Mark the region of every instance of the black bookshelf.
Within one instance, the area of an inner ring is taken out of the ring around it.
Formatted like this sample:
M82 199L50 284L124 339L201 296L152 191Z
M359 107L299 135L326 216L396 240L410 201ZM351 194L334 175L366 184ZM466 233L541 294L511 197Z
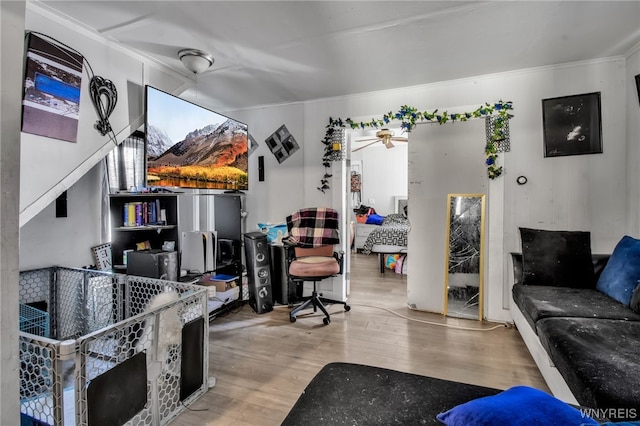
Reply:
M148 241L151 249L161 249L166 241L174 241L174 250L179 252L180 236L178 228L178 195L166 193L151 193L131 194L110 194L110 221L112 252L112 261L115 269L125 269L123 255L125 250L135 250L138 243ZM140 218L137 214L132 221L130 206L134 205L134 212L139 211ZM124 222L129 218L129 223ZM136 210L136 206L141 206Z

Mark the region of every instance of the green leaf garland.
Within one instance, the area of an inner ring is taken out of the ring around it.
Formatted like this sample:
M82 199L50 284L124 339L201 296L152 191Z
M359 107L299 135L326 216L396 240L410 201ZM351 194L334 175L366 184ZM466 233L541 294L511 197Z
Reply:
M450 114L446 111L438 114L438 109L431 112L422 112L413 107L404 105L396 113L388 112L380 119L372 119L367 122L356 122L349 118L343 119L330 117L322 143L325 145L322 163L325 168L325 172L320 185L317 189L324 193L330 187L329 183L332 176L329 172L333 158L333 142L332 137L334 132L342 128L361 129L370 128L381 129L393 121L401 121L401 129L410 132L418 122L436 122L441 125L448 122L465 121L474 118L481 118L494 115L494 128L491 136L485 147L485 162L487 169L488 177L493 180L503 175L503 167L497 165L498 156L497 147L498 143L505 139L504 129L507 121L514 116L510 113L513 109L512 102L501 100L492 104L488 102L471 112L455 113Z

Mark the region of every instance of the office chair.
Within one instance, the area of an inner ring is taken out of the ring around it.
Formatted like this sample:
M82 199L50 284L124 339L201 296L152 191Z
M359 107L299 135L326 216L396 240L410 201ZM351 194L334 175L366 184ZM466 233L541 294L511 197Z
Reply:
M338 214L336 210L328 208L304 208L293 213L286 218L288 233L288 237L283 242L287 250L288 265L286 269L289 280L297 285L301 285L306 281L313 281L312 295L301 304L292 309L289 315L292 323L296 321L297 313L312 306L315 313L319 308L324 314L323 323L327 326L330 322L330 316L324 303L339 303L344 305L345 312L351 309L345 302L322 298L317 288L317 283L322 280L342 274L344 253L338 253L334 251L334 245L339 244L338 221Z

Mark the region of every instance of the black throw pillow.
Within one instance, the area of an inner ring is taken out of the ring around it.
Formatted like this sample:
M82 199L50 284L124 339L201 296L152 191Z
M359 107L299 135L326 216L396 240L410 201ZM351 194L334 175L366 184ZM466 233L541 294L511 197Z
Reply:
M520 228L522 244L523 266L523 285L544 285L580 288L595 288L595 279L590 242L590 232L580 231L553 231L524 228Z

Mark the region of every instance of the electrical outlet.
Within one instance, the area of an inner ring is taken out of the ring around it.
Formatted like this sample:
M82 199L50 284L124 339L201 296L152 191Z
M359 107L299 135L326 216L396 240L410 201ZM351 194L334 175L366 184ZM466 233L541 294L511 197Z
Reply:
M368 201L369 204L371 205L375 204L375 199L373 198L369 198Z

